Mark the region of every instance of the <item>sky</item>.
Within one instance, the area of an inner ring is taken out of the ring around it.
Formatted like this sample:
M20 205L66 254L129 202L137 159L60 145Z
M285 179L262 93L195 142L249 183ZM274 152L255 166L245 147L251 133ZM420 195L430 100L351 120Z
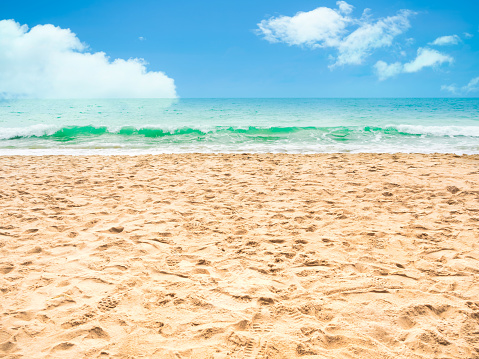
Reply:
M286 1L280 0L202 1L122 0L38 1L25 0L21 2L4 1L0 4L0 97L80 98L91 97L154 97L209 98L234 97L479 97L479 1L425 0L326 0L318 1L306 0Z

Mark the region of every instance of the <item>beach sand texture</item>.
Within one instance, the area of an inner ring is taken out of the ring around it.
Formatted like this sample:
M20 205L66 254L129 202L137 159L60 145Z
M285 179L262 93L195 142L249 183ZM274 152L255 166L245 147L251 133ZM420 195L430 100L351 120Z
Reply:
M309 155L264 154L213 155L189 154L122 157L87 156L0 157L0 358L234 358L479 358L479 156L384 154L331 154Z

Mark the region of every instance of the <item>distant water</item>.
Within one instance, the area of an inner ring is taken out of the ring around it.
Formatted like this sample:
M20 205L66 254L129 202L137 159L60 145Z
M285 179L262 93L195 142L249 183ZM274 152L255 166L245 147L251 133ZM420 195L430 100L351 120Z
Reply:
M0 102L0 155L91 154L144 154L198 152L208 153L277 152L293 153L374 152L392 153L396 152L478 154L479 150L479 99L182 99L178 100L133 99L129 100L13 100Z

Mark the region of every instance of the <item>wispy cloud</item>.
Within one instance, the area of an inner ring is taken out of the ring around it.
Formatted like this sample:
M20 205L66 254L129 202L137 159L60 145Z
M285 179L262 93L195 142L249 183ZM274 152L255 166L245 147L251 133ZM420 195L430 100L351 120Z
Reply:
M479 77L477 77L470 80L470 81L467 85L460 87L454 84L452 85L442 85L441 90L450 92L450 93L458 95L459 94L466 94L479 91Z
M320 7L308 12L299 12L293 16L279 16L263 20L258 25L257 33L263 36L265 40L274 43L282 42L292 46L305 46L311 48L333 48L337 50L337 56L333 57L334 61L330 68L341 65L355 65L362 64L376 49L392 46L396 37L407 31L410 27L409 18L415 13L409 10L401 10L396 15L377 19L373 19L367 8L359 19L350 16L353 11L353 6L344 1L337 1L338 9Z
M426 67L433 67L438 66L444 63L453 63L454 59L450 56L439 52L435 50L426 48L419 48L417 53L417 57L412 61L404 65L404 72L409 73L417 72L421 70Z
M370 22L362 23L360 27L343 39L338 47L339 53L335 66L349 64L362 64L365 59L375 50L383 47L387 47L391 46L395 37L403 33L410 27L409 18L413 12L406 10L402 10L395 16L387 17L371 23Z
M83 44L71 30L53 26L49 24L36 26L29 30L26 25L21 25L13 20L1 20L0 25L0 96L10 98L20 97L37 98L139 98L169 98L176 97L174 81L162 72L147 71L144 59L116 59L112 61L104 52L89 52L87 46Z
M445 36L439 37L431 43L429 44L433 45L442 46L450 45L454 45L458 44L461 40L459 36L457 35L451 35L449 36Z
M454 59L450 56L433 49L425 48L418 48L416 59L404 64L397 62L392 64L388 64L383 61L379 61L375 64L374 68L379 79L384 80L396 76L401 73L413 73L418 72L427 67L436 68L442 64L447 63L453 63Z
M336 5L337 4L341 13L348 15L353 12L354 6L351 5L344 1L337 1Z

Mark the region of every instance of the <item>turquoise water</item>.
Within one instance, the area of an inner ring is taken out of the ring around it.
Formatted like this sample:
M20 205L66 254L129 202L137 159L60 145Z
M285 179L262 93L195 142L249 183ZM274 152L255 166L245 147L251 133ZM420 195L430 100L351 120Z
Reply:
M333 152L386 152L445 153L472 154L479 153L479 99L182 99L176 100L132 99L128 100L13 100L0 102L0 155L29 154L37 155L52 154L145 154L149 153L218 152L228 153L255 152L316 153Z

